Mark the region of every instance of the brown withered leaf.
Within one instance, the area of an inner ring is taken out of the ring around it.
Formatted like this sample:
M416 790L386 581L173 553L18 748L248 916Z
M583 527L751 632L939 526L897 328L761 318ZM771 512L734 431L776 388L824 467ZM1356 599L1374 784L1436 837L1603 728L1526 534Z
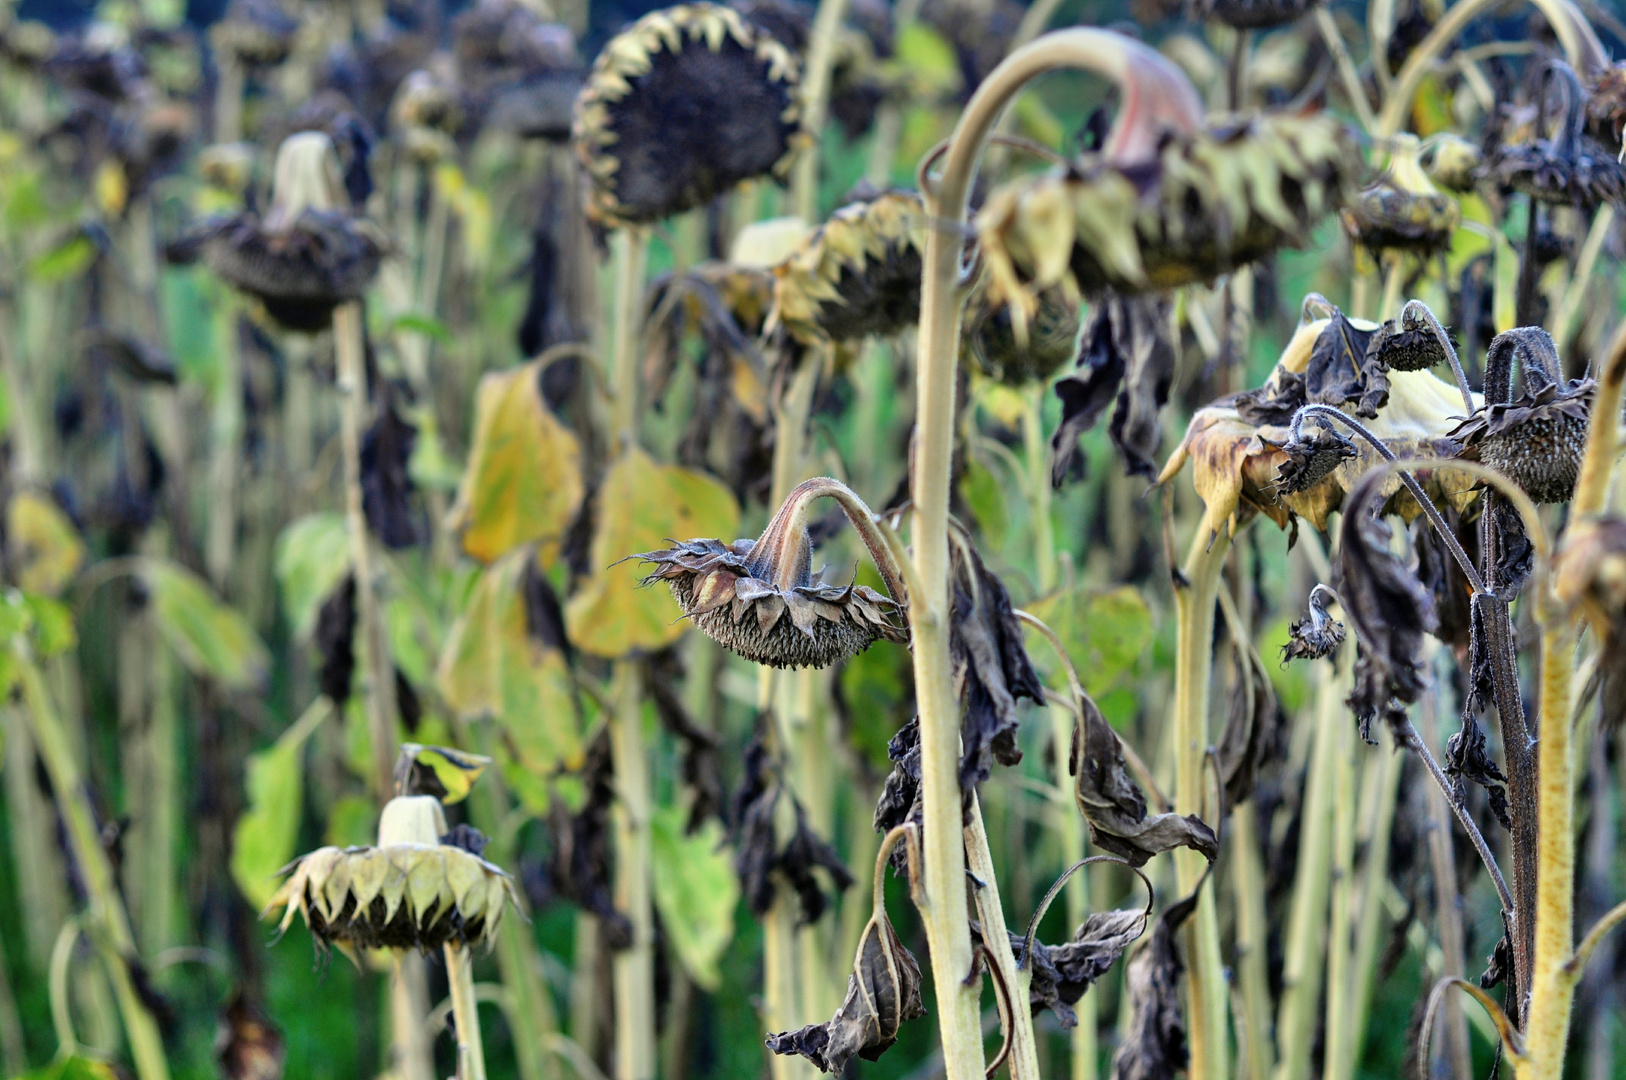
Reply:
M1169 906L1159 918L1149 941L1128 963L1126 978L1131 1018L1126 1038L1114 1057L1114 1080L1166 1080L1181 1071L1188 1062L1184 1020L1181 1012L1180 989L1184 967L1176 942L1177 931L1195 909L1200 887L1190 895Z
M1095 982L1099 980L1145 930L1151 913L1148 909L1123 909L1091 914L1076 930L1072 940L1052 947L1035 940L1031 959L1024 957L1026 942L1023 936L1010 932L1011 945L1019 966L1031 968L1029 1003L1034 1016L1049 1008L1063 1029L1076 1027L1077 1017L1072 1007Z
M313 639L321 658L318 681L322 693L337 706L342 707L350 695L355 664L354 637L357 620L355 577L347 573L337 587L323 600L318 612Z
M582 775L586 795L581 809L572 815L559 800L553 801L550 822L554 844L547 876L558 894L599 918L605 943L613 950L624 950L633 943L633 929L629 919L615 907L612 884L613 858L610 817L615 798L614 771L608 732L603 730L588 749Z
M1306 617L1290 624L1289 639L1282 649L1282 659L1284 663L1300 659L1315 659L1330 656L1345 639L1345 629L1342 623L1332 618L1326 607L1333 598L1332 592L1318 585L1309 594Z
M1464 711L1461 729L1448 739L1443 762L1446 774L1457 780L1460 798L1462 781L1471 781L1485 789L1491 811L1504 828L1511 830L1512 826L1506 789L1507 778L1501 771L1488 751L1486 734L1471 711Z
M1084 332L1078 367L1082 372L1057 381L1056 392L1063 402L1063 418L1052 440L1052 483L1059 485L1076 453L1078 436L1093 427L1104 410L1107 399L1116 391L1116 404L1108 432L1123 457L1127 474L1154 478L1158 472L1153 459L1162 436L1158 412L1167 401L1177 359L1169 333L1171 300L1163 292L1141 296L1108 295L1097 305Z
M416 442L418 429L401 416L396 403L397 390L382 381L376 421L363 433L360 449L360 464L364 514L368 525L387 549L409 548L419 540L419 531L410 501L414 486L408 472L408 462Z
M875 1061L897 1041L898 1031L903 1022L926 1015L920 996L921 971L914 957L901 943L883 909L877 908L866 926L858 948L845 999L831 1020L792 1031L769 1034L765 1045L776 1055L800 1054L825 1073L840 1073L855 1054L867 1061Z
M1390 386L1386 371L1375 355L1369 355L1369 346L1378 330L1358 327L1340 311L1334 307L1328 323L1316 340L1305 374L1305 386L1308 400L1341 408L1350 404L1357 416L1373 420L1388 401Z
M1370 722L1380 714L1392 722L1404 721L1404 705L1414 703L1426 685L1420 660L1423 637L1439 625L1432 596L1413 571L1390 550L1391 527L1372 511L1383 477L1372 472L1356 484L1345 503L1337 571L1338 590L1361 647L1355 670L1355 687L1349 699L1364 740L1371 743Z
M1025 698L1037 703L1044 702L1044 688L1026 652L1022 625L1015 615L1008 591L998 577L986 567L966 531L955 523L950 528L950 643L955 689L965 711L962 727L961 790L968 791L989 777L994 762L1009 766L1019 762L1017 698Z
M1281 715L1272 685L1256 651L1238 645L1234 651L1235 675L1226 723L1217 746L1219 769L1224 788L1224 806L1234 806L1252 796L1262 763L1280 755L1282 731Z
M1171 813L1149 814L1144 794L1128 774L1118 738L1093 701L1085 694L1080 700L1082 719L1075 729L1070 769L1075 781L1075 799L1088 824L1091 840L1096 846L1121 856L1136 868L1155 855L1181 846L1201 852L1210 862L1218 855L1218 839L1212 830L1197 817Z
M220 1017L214 1049L216 1059L226 1080L282 1080L285 1057L285 1048L282 1034L261 1011L250 1003L243 991L239 988Z

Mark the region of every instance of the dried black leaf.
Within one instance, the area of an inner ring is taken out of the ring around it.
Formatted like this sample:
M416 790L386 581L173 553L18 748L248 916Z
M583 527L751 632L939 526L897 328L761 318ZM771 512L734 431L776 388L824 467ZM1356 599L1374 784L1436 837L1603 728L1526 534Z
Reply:
M950 644L955 688L964 709L960 785L967 792L989 777L994 762L1009 766L1019 763L1017 699L1024 697L1036 703L1044 702L1044 689L1026 652L1022 628L1003 582L985 566L969 536L958 526L951 528L951 585Z
M613 857L610 817L615 798L614 771L608 731L604 731L589 745L581 777L586 794L580 811L572 815L558 800L554 801L550 821L554 844L547 874L557 894L599 918L605 944L614 951L624 950L633 943L633 930L630 920L614 906L612 885Z
M663 727L679 741L682 777L692 796L686 827L686 832L693 833L709 818L722 818L725 802L718 752L719 741L716 735L698 725L685 708L678 687L683 677L683 667L676 650L670 648L650 656L645 665L646 688Z
M915 958L901 943L883 909L876 909L862 936L844 1001L830 1021L767 1036L766 1047L776 1055L800 1054L825 1073L840 1073L855 1054L867 1061L875 1061L897 1041L898 1030L904 1022L926 1015L920 996L921 973Z
M1463 649L1469 646L1472 615L1472 589L1461 567L1426 518L1419 517L1413 524L1411 536L1418 563L1418 578L1427 586L1434 601L1438 619L1435 635L1441 642L1455 649ZM1471 560L1477 561L1478 531L1476 526L1466 523L1453 507L1446 505L1440 510L1449 528Z
M528 636L545 647L559 650L569 663L574 661L573 648L566 633L561 605L552 585L536 560L527 561L521 584Z
M1337 589L1361 647L1355 670L1355 687L1349 699L1364 740L1371 743L1370 722L1380 714L1392 722L1404 721L1404 705L1414 703L1425 686L1421 657L1423 636L1437 628L1438 620L1432 596L1413 571L1390 551L1391 526L1371 512L1386 475L1375 471L1362 478L1346 499L1341 531Z
M1070 768L1075 780L1075 799L1088 824L1092 843L1127 860L1133 866L1141 866L1154 855L1178 847L1193 848L1212 861L1218 855L1218 839L1212 830L1197 817L1172 813L1148 814L1145 796L1127 771L1117 736L1088 695L1081 698L1082 722L1075 732Z
M1083 334L1079 356L1076 365L1080 372L1060 379L1054 385L1054 391L1062 403L1062 420L1052 437L1051 450L1052 483L1059 488L1077 453L1079 436L1093 427L1116 396L1126 368L1124 356L1116 347L1112 323L1105 309L1092 313Z
M1188 1053L1180 1001L1180 987L1184 966L1176 941L1177 931L1195 909L1200 889L1169 906L1159 918L1148 943L1129 961L1126 972L1127 993L1132 1014L1126 1038L1114 1057L1114 1080L1168 1080L1187 1065Z
M353 574L348 574L323 602L319 610L313 637L321 658L318 679L320 690L338 709L349 699L355 665L353 642L357 620L355 579Z
M439 838L440 844L458 848L480 857L490 841L479 829L466 823L461 823L452 827L449 832Z
M1035 940L1031 959L1024 957L1025 938L1009 931L1012 948L1019 965L1031 969L1029 996L1030 1008L1035 1016L1045 1009L1052 1011L1063 1030L1076 1027L1077 1017L1072 1007L1095 982L1100 979L1145 930L1149 914L1148 910L1126 909L1091 914L1078 928L1071 941L1055 946L1048 946Z
M1389 384L1385 371L1377 356L1369 353L1369 346L1377 329L1359 329L1335 307L1328 324L1317 338L1305 372L1305 385L1308 401L1340 408L1351 405L1356 416L1374 419L1388 400Z
M1247 800L1253 793L1261 765L1279 754L1282 733L1281 716L1272 685L1256 653L1239 646L1235 651L1235 677L1226 722L1217 747L1219 769L1224 788L1226 808ZM1342 639L1342 628L1336 623L1331 624L1338 627L1338 639ZM1312 618L1316 606L1312 600Z
M732 840L736 849L736 873L749 908L761 919L773 905L780 881L794 889L801 903L803 924L815 923L829 906L825 886L813 872L820 868L828 875L829 887L838 893L850 887L854 880L833 848L811 830L801 804L785 788L766 740L772 717L765 713L745 751L745 780L734 801ZM781 797L790 799L794 823L789 838L781 845L777 816Z
M564 329L567 318L556 292L559 256L557 245L547 227L538 227L533 234L532 252L525 269L530 277L527 304L517 331L517 343L523 356L535 357L551 345L569 339L568 330Z
M888 743L888 757L894 764L884 783L873 817L874 830L884 835L896 827L912 821L923 827L923 808L920 792L922 773L919 721L916 717L910 719ZM904 851L894 849L892 858L894 867L901 873L907 870Z
M416 441L417 429L400 415L396 407L394 390L386 388L382 394L377 418L363 435L359 454L364 512L369 526L386 548L397 549L409 547L419 540L410 500L414 486L408 473L407 465Z
M415 735L423 715L422 705L412 684L402 669L397 664L394 668L394 678L397 712L405 729L409 736Z
M261 1011L250 1003L243 990L239 989L221 1015L214 1044L214 1055L226 1080L282 1080L286 1049L282 1034Z
M1290 624L1289 640L1282 650L1283 663L1300 659L1315 659L1330 656L1345 639L1345 627L1328 613L1327 605L1333 598L1331 591L1318 587L1310 592L1306 617Z
M1497 941L1492 953L1487 959L1487 965L1478 980L1481 988L1490 989L1506 981L1510 973L1514 970L1511 941L1505 934Z
M1167 400L1177 360L1169 334L1170 299L1164 294L1125 296L1110 294L1097 304L1083 333L1078 365L1082 372L1057 381L1056 392L1063 402L1063 418L1052 440L1052 481L1059 486L1077 450L1077 436L1093 427L1104 410L1107 398L1116 391L1116 404L1108 432L1123 457L1127 474L1154 478L1158 471L1153 461L1162 435L1158 413Z
M1449 738L1446 745L1444 767L1447 775L1457 779L1459 791L1464 780L1478 784L1486 790L1492 812L1503 827L1511 831L1512 825L1505 786L1507 779L1488 752L1486 734L1471 711L1464 711L1461 729Z

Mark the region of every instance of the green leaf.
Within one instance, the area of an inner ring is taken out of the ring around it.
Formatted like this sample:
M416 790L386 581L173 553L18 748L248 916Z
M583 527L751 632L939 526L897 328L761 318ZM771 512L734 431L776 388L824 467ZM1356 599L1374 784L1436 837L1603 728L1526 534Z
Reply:
M690 836L683 832L687 814L680 806L658 807L651 820L651 850L654 899L667 937L689 975L703 988L714 993L722 985L718 963L734 935L734 913L740 896L731 849L724 843L722 827L712 819Z
M453 339L453 335L445 323L431 316L409 313L405 313L394 318L390 325L391 330L413 332L430 338L440 344L450 343Z
M94 243L81 232L76 234L61 244L35 258L29 266L29 276L39 283L54 283L76 277L84 272L95 258L96 250Z
M1002 548L1008 534L1009 522L1005 504L1006 489L992 470L986 467L975 456L969 455L959 485L959 493L974 517L980 537L986 542L985 550L997 551Z
M580 445L574 434L560 424L541 396L536 363L485 375L478 388L474 436L466 470L449 516L450 527L461 534L464 551L483 562L490 562L524 543L541 542L547 563L576 515L584 495Z
M140 574L151 592L159 631L189 671L211 677L229 688L248 689L263 680L269 664L269 652L242 615L220 601L202 579L175 563L157 559L143 559Z
M598 497L598 522L588 558L594 574L569 600L565 613L569 635L580 650L599 656L616 658L636 650L657 650L676 641L689 626L666 588L641 588L642 572L637 560L623 561L627 556L664 547L669 540L714 537L730 543L738 529L738 509L730 491L714 477L680 467L659 465L641 449L633 448L608 470Z
M359 795L347 795L336 798L327 811L323 842L327 845L341 847L371 845L376 838L378 809L373 799Z
M33 635L35 652L42 658L56 656L75 646L78 641L72 609L62 602L49 597L29 594L23 598L30 612L30 625Z
M250 808L239 818L234 829L229 867L235 882L257 911L266 907L277 888L276 873L291 861L296 852L302 809L303 792L301 751L305 742L327 716L332 708L325 698L316 703L268 749L249 757L246 769L246 788Z
M16 1080L118 1080L119 1073L107 1062L80 1055L73 1055L65 1058L58 1058L38 1069L20 1075Z
M464 719L495 718L504 733L504 743L526 768L542 776L580 764L584 751L581 722L575 705L572 679L562 652L529 635L523 583L529 561L536 557L532 548L523 548L498 559L481 574L451 630L442 651L437 679L444 701Z
M1079 586L1028 605L1027 610L1051 627L1062 641L1088 693L1098 698L1113 688L1115 682L1136 662L1151 640L1153 630L1150 610L1139 592L1130 585L1095 594ZM1028 650L1039 670L1048 675L1057 671L1055 654L1051 645L1036 630L1028 629Z
M350 566L349 539L344 517L337 513L316 513L298 519L284 528L277 540L274 559L275 573L282 596L284 610L296 636L308 636L313 629L321 603L343 579Z

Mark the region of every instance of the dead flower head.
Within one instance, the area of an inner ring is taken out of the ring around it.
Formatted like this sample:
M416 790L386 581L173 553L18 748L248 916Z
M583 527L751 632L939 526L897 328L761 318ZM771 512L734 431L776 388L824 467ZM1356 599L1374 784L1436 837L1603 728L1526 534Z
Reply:
M284 140L276 160L271 207L263 217L250 210L206 225L201 233L203 255L209 266L227 282L259 299L272 318L287 329L312 332L327 328L335 306L360 298L377 271L386 247L381 233L369 223L342 210L345 191L331 140L321 132L302 132Z
M290 875L267 906L286 908L279 929L286 930L296 913L303 917L319 945L336 945L345 950L379 948L428 950L451 944L469 947L493 941L508 901L518 902L511 879L501 869L467 850L441 841L449 832L438 801L430 795L398 797L385 806L376 847L323 847L293 862Z
M573 137L576 153L591 180L588 215L603 228L652 222L700 205L744 180L765 176L784 181L800 143L799 64L784 44L754 28L730 8L698 2L651 12L609 42L601 53L576 101Z
M1212 18L1238 30L1257 30L1278 27L1295 21L1310 9L1311 5L1307 0L1194 0L1191 13L1198 18Z
M1564 60L1549 61L1536 113L1534 137L1527 141L1497 146L1490 168L1491 174L1503 188L1528 194L1535 201L1589 209L1605 202L1626 206L1626 166L1585 132L1588 104L1575 71ZM1546 101L1549 85L1559 88L1559 107L1551 136L1542 133L1548 115Z
M238 63L247 67L270 67L280 64L288 57L299 29L299 21L288 14L277 0L232 0L222 18L209 28L210 43L216 52L230 54Z
M1067 361L1077 358L1081 320L1079 304L1059 285L1038 293L1036 311L1019 336L1010 306L990 302L986 287L978 289L969 300L965 318L965 337L967 348L981 372L1008 385L1017 386L1050 379Z
M991 276L994 299L1015 305L1019 320L1031 313L1041 290L1060 284L1080 293L1108 288L1129 294L1204 282L1283 247L1305 242L1315 221L1347 200L1359 157L1342 123L1325 114L1306 117L1271 114L1204 121L1200 101L1185 75L1169 61L1140 45L1126 46L1130 72L1118 117L1098 153L1089 153L1063 171L1017 180L993 192L977 216L979 243Z
M910 191L889 191L851 203L835 211L827 222L810 231L789 258L775 267L775 312L773 319L801 342L846 341L893 334L918 321L926 216L920 195Z
M1398 135L1395 140L1388 169L1376 184L1361 191L1357 199L1342 212L1348 233L1370 251L1400 250L1431 254L1446 248L1462 216L1456 199L1440 192L1423 168L1420 160L1421 144L1414 135Z
M1425 151L1424 169L1428 177L1441 187L1454 192L1464 193L1474 189L1484 162L1484 156L1480 148L1457 134L1443 133L1432 137Z
M1346 635L1344 625L1329 614L1326 606L1337 597L1325 585L1317 584L1309 595L1306 618L1291 623L1288 642L1282 648L1283 663L1301 659L1317 659L1331 656L1343 642Z
M1461 458L1479 461L1510 479L1538 503L1561 503L1569 500L1578 476L1595 384L1591 379L1557 380L1558 356L1551 337L1540 327L1523 327L1502 333L1493 340L1487 358L1487 403L1448 434L1462 445ZM1513 399L1511 375L1515 360L1523 376L1522 392Z
M837 481L821 478L804 482L791 492L757 540L743 539L728 545L714 538L677 542L673 547L631 556L655 564L645 583L666 581L683 611L707 635L748 660L775 667L825 667L863 651L878 640L907 641L907 634L893 619L901 610L896 600L863 585L834 586L812 570L812 550L806 522L807 507L817 497L847 492ZM856 513L842 501L850 517Z

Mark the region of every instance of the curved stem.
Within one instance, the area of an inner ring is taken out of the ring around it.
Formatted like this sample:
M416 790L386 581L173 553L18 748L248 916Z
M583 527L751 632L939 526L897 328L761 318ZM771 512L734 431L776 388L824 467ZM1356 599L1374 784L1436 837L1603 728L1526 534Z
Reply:
M1393 91L1385 101L1372 133L1384 138L1399 132L1410 114L1412 102L1425 77L1438 59L1474 18L1495 6L1500 0L1458 0L1410 55L1395 78ZM1572 66L1584 76L1607 66L1607 55L1592 28L1568 0L1531 0L1552 26Z
M908 606L910 594L902 561L891 545L877 517L859 495L841 481L828 477L816 477L804 481L790 491L777 513L782 528L798 528L805 519L808 505L818 498L827 497L836 502L863 542L877 568L890 595L902 606Z
M1434 1019L1445 992L1454 988L1463 989L1483 1006L1497 1028L1504 1053L1517 1064L1523 1057L1517 1032L1500 1006L1485 990L1463 978L1454 976L1440 980L1431 992L1424 1015L1422 1030L1422 1042L1418 1058L1419 1080L1428 1080L1430 1073L1429 1049Z
M1587 933L1571 958L1564 966L1566 974L1578 979L1589 960L1591 955L1609 932L1626 919L1626 902L1622 902L1614 907L1602 917L1598 921Z
M456 1032L457 1066L457 1080L485 1080L486 1074L472 971L472 960L466 947L449 943L443 948Z
M1419 299L1408 300L1401 313L1401 327L1414 320L1422 323L1428 328L1447 357L1465 405L1465 416L1472 414L1476 408L1470 386L1455 346L1432 310Z
M1142 871L1126 860L1113 855L1095 855L1078 860L1060 875L1043 897L1032 915L1025 931L1022 955L1018 959L1019 965L1025 966L1031 956L1038 927L1052 902L1073 875L1085 866L1100 863L1110 863L1125 866L1135 873L1146 887L1148 896L1145 918L1149 919L1154 902L1154 891L1150 882Z
M1478 827L1420 734L1409 717L1397 732L1409 748L1416 752L1445 796L1448 804L1485 866L1497 891L1502 907L1515 920L1519 917L1511 892L1506 883L1497 861Z
M1026 1005L1031 974L1021 970L1012 950L979 799L973 794L970 819L963 829L969 872L982 884L974 890L983 932L983 948L991 975L1006 999L1006 1041L1000 1057L1008 1057L1010 1080L1041 1080L1032 1012ZM998 1057L984 1071L989 1076L1000 1062Z

